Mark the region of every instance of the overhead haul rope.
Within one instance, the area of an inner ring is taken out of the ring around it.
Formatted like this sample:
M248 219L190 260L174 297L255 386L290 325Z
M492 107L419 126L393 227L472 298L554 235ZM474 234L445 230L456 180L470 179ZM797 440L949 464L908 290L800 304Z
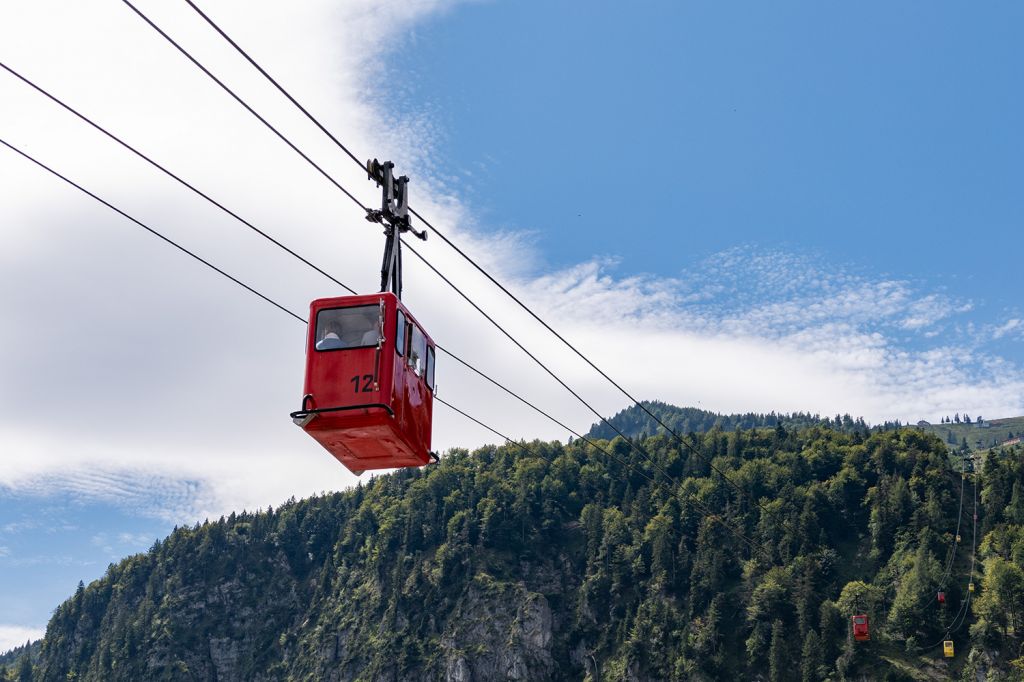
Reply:
M0 61L0 67L32 88L140 158L163 173L283 250L352 294L357 294L353 289L269 235L209 195L156 161L48 91ZM545 413L544 415L579 438L579 434ZM446 350L448 354L461 363L470 368L469 364ZM490 379L474 368L481 376ZM532 404L526 403L536 409Z
M25 152L0 138L0 143L34 164L99 202L128 220L198 261L302 323L307 324L305 319L267 296L152 228ZM724 521L720 516L691 497L680 497L680 500L691 505L703 516L720 524L754 549L763 551L770 556L765 549L761 547ZM499 383L446 349L442 349L447 354L512 395L522 401L572 433L579 435L551 416L535 407ZM636 472L653 485L662 485L631 463L616 456L585 438L579 436L628 469ZM445 405L501 437L514 444L511 440L494 429L443 400L437 399ZM668 489L670 493L678 496L678 492Z
M0 143L26 159L89 196L155 236L210 268L289 315L304 323L304 319L287 308L231 275L159 232L149 227L140 221L48 166L16 147L0 138Z
M321 167L317 165L280 131L274 127L261 116L240 96L221 81L195 57L188 52L147 16L128 0L121 0L129 7L149 26L172 45L205 74L209 77L235 100L242 104L243 108L281 139L295 152L310 164L333 184L341 190L362 209L369 214L370 210L353 197L351 193ZM585 406L619 435L629 441L625 434L606 419L598 412L578 393L573 390L545 366L538 357L527 350L507 332L502 328L502 332L576 398L582 402ZM402 243L415 254L448 285L469 301L465 294L458 290L452 282L443 275L403 239ZM632 446L636 449L657 469L672 480L674 479L645 452L631 442ZM471 304L493 324L499 326L496 321L470 300Z
M238 214L168 169L60 99L4 63L0 62L0 67L35 90L60 106L149 164L261 236L355 296L356 292L324 270L289 248Z
M663 482L652 478L641 469L635 468L628 460L624 460L591 439L559 421L543 410L444 348L439 345L436 347L469 369L536 412L540 414L621 465L637 472L654 486L661 488L685 504L690 504L707 518L717 522L746 543L752 549L762 552L766 558L772 559L771 553L760 543L749 538L734 527L724 522L720 515L701 503L697 502L694 495L681 496L677 487L670 487ZM511 439L485 425L469 415L446 403L435 395L436 399L447 405L467 418L512 443Z
M954 533L952 545L948 551L948 555L945 569L941 577L937 582L939 590L944 592L946 581L950 576L951 570L956 556L959 543L966 476L963 472L961 478L960 498L958 507L956 531ZM933 601L930 592L917 602L914 608L915 612Z
M968 577L968 594L961 604L960 608L946 629L942 639L937 642L922 648L918 651L924 651L932 649L938 646L948 639L951 634L958 631L966 621L970 603L973 596L974 574L976 562L977 534L977 479L972 475L973 503L972 526L972 541L971 562Z
M274 133L277 137L283 141L294 151L310 164L335 186L342 191L369 214L369 209L360 202L347 190L321 167L314 162L293 143L263 117L259 115L256 111L200 62L128 0L121 0L160 35L169 42L191 62L218 85L249 112ZM628 442L631 448L638 452L673 483L678 483L665 469L658 464L654 458L630 439L626 437L624 433L598 412L594 408L556 376L532 354L516 341L516 345L523 349L534 360L589 409L597 415L599 419L611 428ZM704 457L711 467L726 479L736 489L764 511L771 513L771 510L752 498L737 484L708 459ZM452 242L441 233L437 233L442 239L480 270L480 267L474 262ZM436 229L414 211L410 209L412 213L421 219L427 226L436 231ZM414 250L417 256L421 258L433 270L439 274L439 272ZM346 149L344 150L358 163L357 159ZM681 440L692 452L692 446ZM261 73L269 78L269 74L261 69ZM298 106L297 102L289 95L289 99ZM311 118L313 117L303 108L304 113ZM254 60L245 55L250 62L255 64ZM445 278L446 282L454 288L453 284ZM332 135L332 139L344 148ZM505 332L508 337L514 341L512 336ZM479 307L474 305L478 311L483 312ZM486 316L495 324L492 318ZM235 43L236 49L240 50ZM411 248L406 244L406 248ZM222 35L227 36L221 31Z
M322 175L326 179L368 214L370 210L326 171L303 152L276 128L257 112L202 64L128 0L121 0L133 11L188 59L265 126Z
M149 164L244 225L352 294L356 293L353 289L269 235L244 218L153 159L59 98L7 65L0 62L0 67L18 79L63 108ZM544 415L578 437L580 435L545 413ZM445 350L448 354L461 363L471 367L458 357ZM473 368L478 373L493 382L490 378ZM661 472L675 482L662 468ZM656 466L649 454L647 458ZM531 403L525 403L536 409ZM428 261L424 261L432 268Z
M780 513L770 509L750 495L697 446L685 439L612 378L497 280L456 244L412 207L408 211L420 220L450 247L599 374L642 410L685 448L708 464L711 469L724 479L743 496L747 498L764 512L773 515ZM361 169L365 169L364 164L334 135L234 40L191 0L184 1L224 39ZM237 101L242 101L193 58L126 0L122 0L187 56L194 63L232 95ZM791 524L791 520L783 518L783 524ZM612 426L602 415L601 420ZM243 103L248 110L252 109ZM290 143L291 148L298 150Z

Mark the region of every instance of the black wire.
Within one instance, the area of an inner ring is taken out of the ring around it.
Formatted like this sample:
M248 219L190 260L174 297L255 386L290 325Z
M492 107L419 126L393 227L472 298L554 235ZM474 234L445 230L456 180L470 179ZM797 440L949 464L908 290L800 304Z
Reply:
M526 348L501 325L491 317L450 280L403 239L402 243L407 248L430 269L483 316L515 345L591 412L623 438L632 448L641 454L661 473L675 483L673 477L653 459L654 458L637 445L567 384L544 363Z
M233 211L131 145L26 77L0 61L0 67L38 92L57 104L123 147L210 203L317 272L326 277L353 295L357 292L305 258L292 250Z
M254 294L301 322L306 323L305 319L219 268L196 254L155 230L78 184L21 150L0 138L0 143L28 160L74 187L169 244Z
M121 0L134 12L198 68L298 154L323 176L369 215L371 211L263 117L186 50L128 0ZM361 162L281 86L193 3L189 2L192 7L297 107L340 147L356 163L362 168ZM641 454L657 469L670 480L675 481L652 457L630 439L559 378L509 334L502 329L505 334L574 396L627 442L635 450ZM438 231L440 237L538 320L544 322L517 299L444 235ZM719 473L742 494L747 494L712 462L708 461L712 469ZM672 434L689 450L703 457L692 445L682 439L664 424L661 425ZM414 210L409 210L435 231L433 226ZM639 405L660 423L646 408L627 393L628 397ZM547 328L566 344L566 340L544 323ZM570 344L571 348L596 369L594 365ZM758 501L751 498L754 503L765 511L770 511ZM473 304L476 309L493 323L498 325L478 307ZM609 377L598 369L602 376L611 381ZM454 288L452 283L442 276L447 283ZM619 385L612 381L619 390L623 390ZM438 271L427 263L439 276ZM414 250L415 255L423 258Z
M20 149L0 138L0 143L53 175L57 177L169 244L289 315L303 324L308 324L305 319L191 251L138 220ZM540 410L465 361L445 349L440 348L447 354L475 372L535 409ZM716 514L703 507L704 516L718 522L752 547L764 551L748 538L725 522ZM439 401L511 443L511 439L440 398ZM548 418L581 438L576 432L542 411ZM691 499L683 499L700 511L702 504ZM640 470L642 476L654 485L659 484ZM618 458L619 463L632 469L629 463ZM602 448L597 448L616 459ZM593 444L589 439L583 438L589 443Z
M958 547L960 534L960 530L962 519L962 515L966 474L962 473L961 478L961 488L957 519L957 525L954 537L952 552L942 578L940 582L940 586L945 587L945 581L949 578Z
M950 623L946 630L942 640L937 643L923 647L921 651L928 650L934 648L948 639L951 634L958 631L966 621L970 603L974 593L969 589L973 583L976 554L977 501L977 480L972 477L973 499L974 497L973 508L972 546L971 565L968 576L969 580L969 587L966 599L962 602L961 607ZM956 624L958 619L960 619L960 625Z
M345 284L278 241L233 211L214 199L136 148L58 98L37 84L0 61L0 67L106 136L218 208L316 271L354 295L356 292ZM445 349L438 347L451 357L497 386L507 391L501 384ZM513 393L520 400L578 437L582 437L577 432Z
M946 582L950 575L951 571L956 555L959 543L958 539L961 525L964 493L966 475L961 475L961 484L960 499L957 517L957 524L956 531L953 537L953 542L948 552L946 567L941 577L937 582L939 591L944 591ZM919 610L923 607L932 602L931 592L923 596L924 597L917 601L914 610ZM937 594L934 601L937 602Z
M196 66L248 111L312 166L332 184L367 213L371 213L370 209L364 205L351 193L272 125L187 51L128 0L121 0L125 4Z
M609 376L560 334L549 325L413 208L408 210L437 234L440 238L582 359L641 409L693 454L701 458L733 487L766 513L776 514L750 495L698 448L683 438ZM295 106L358 165L364 169L362 162L264 69L197 6L190 0L185 0L191 7ZM137 9L127 0L122 0L197 66L298 153L332 182L337 183L280 133L210 72ZM621 435L625 436L598 413L599 418ZM562 382L554 377L582 402L586 403Z
M366 170L363 162L357 157L324 126L275 79L264 69L202 10L191 0L184 0L196 12L218 33L275 87L280 92L362 169Z
M484 317L582 404L621 437L635 451L642 455L652 466L676 487L679 482L645 450L628 437L569 386L545 364L535 356L425 258L403 239L404 246L409 249L430 269ZM583 438L589 443L593 443L524 399L459 358L455 358L468 368L482 376L525 404L578 437ZM753 547L765 553L768 558L772 557L768 551L723 522L723 525L731 530ZM693 500L685 499L682 501L697 505ZM450 356L456 357L445 349L440 348ZM619 462L625 466L631 466L626 462ZM658 485L655 481L648 479L653 484ZM603 448L598 448L610 456Z
M621 465L639 474L653 486L661 488L684 503L692 506L705 518L718 523L744 542L752 549L764 553L765 557L771 559L771 553L762 545L751 539L726 522L717 514L691 496L682 496L677 489L669 487L652 478L632 464L610 452L586 437L582 436L516 394L501 384L439 346L444 352L525 404L537 411ZM523 450L529 455L534 455L522 445L488 425L435 395L434 399L475 423Z
M544 327L664 429L693 454L702 459L740 493L747 497L764 512L775 513L753 498L726 473L714 464L713 460L667 425L642 403L594 363L575 346L553 328L460 248L412 207L408 210L440 237L443 241ZM191 0L184 0L195 11L260 73L358 166L364 168L363 163L334 135L206 14ZM236 95L136 9L134 10L230 94L276 133L297 152L308 160L306 156L267 123ZM122 0L134 8L127 0Z
M631 401L640 408L671 435L692 454L698 456L733 487L766 513L777 514L751 496L725 472L715 465L712 459L677 433L660 419L645 405L627 391L594 363L577 348L541 318L531 309L439 230L414 209L410 207L409 211L420 220L450 247L525 311Z

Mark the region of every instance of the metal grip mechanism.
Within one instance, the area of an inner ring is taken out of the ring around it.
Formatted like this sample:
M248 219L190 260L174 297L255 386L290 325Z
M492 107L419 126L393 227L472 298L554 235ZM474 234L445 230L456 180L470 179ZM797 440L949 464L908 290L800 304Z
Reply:
M427 240L427 230L417 231L410 226L407 176L394 177L394 163L390 161L381 163L377 159L367 160L366 167L368 178L374 181L382 190L381 208L377 210L368 209L366 219L371 222L380 223L384 226L386 241L381 271L381 292L391 291L401 300L402 282L401 234L409 232L421 240Z

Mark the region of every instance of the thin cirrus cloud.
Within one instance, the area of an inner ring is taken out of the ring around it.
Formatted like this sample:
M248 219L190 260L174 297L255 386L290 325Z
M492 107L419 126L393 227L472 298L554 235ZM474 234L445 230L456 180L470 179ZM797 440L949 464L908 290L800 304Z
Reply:
M950 410L1000 416L1024 410L1024 379L1018 367L980 348L968 328L972 303L897 277L868 275L809 254L740 244L669 277L618 273L614 258L584 261L559 271L535 271L531 236L473 222L471 207L435 167L432 142L439 131L429 112L398 118L382 116L388 92L376 46L456 3L363 1L340 3L226 2L210 8L217 19L358 154L393 159L416 179L414 204L636 396L721 411L805 411L862 415L870 420L936 418ZM178 523L351 485L356 481L287 420L301 393L304 327L5 150L0 150L0 184L17 190L0 205L0 224L6 248L0 251L0 453L0 490L43 497L58 492ZM382 238L357 209L120 5L80 6L42 2L0 8L0 38L4 59L361 292L374 290ZM0 73L0 133L300 315L314 298L343 292L17 83ZM406 258L407 301L435 339L582 432L596 420L410 255ZM368 205L376 203L374 187L186 8L147 1L140 5ZM434 238L417 248L606 415L623 408L627 401ZM441 355L438 393L514 438L564 438L568 435ZM494 442L498 437L439 407L434 417L437 449ZM994 339L1020 332L1008 323L987 333Z

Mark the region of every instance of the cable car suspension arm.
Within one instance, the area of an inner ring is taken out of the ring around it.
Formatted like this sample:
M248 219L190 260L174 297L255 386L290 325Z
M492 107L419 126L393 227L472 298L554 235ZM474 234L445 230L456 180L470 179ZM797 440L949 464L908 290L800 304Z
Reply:
M427 230L417 231L411 227L409 216L408 187L408 176L394 177L394 163L390 161L383 162L373 159L366 162L367 177L374 181L382 190L381 210L367 210L366 219L371 222L382 223L386 240L381 272L381 292L389 291L401 299L402 281L401 235L408 231L424 242L427 238Z

